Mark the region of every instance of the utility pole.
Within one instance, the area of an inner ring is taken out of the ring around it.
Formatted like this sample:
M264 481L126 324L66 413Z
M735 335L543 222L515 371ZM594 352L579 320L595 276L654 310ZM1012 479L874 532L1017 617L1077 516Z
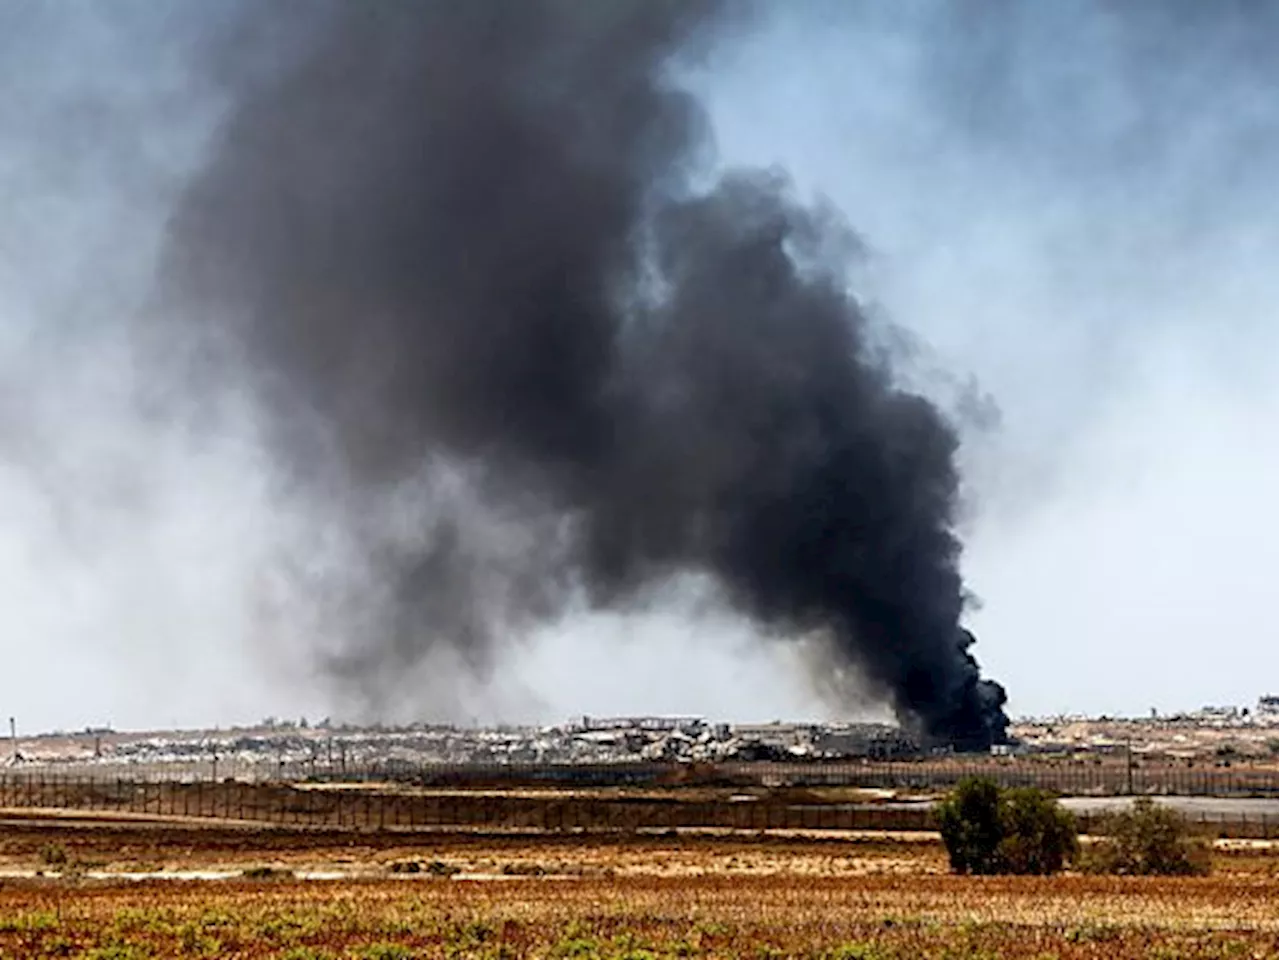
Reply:
M16 733L16 719L12 715L9 720L13 762L16 764L18 760L18 751Z
M1126 737L1126 774L1127 794L1132 796L1134 792L1133 783L1133 764L1131 742L1132 744L1132 737L1131 734Z

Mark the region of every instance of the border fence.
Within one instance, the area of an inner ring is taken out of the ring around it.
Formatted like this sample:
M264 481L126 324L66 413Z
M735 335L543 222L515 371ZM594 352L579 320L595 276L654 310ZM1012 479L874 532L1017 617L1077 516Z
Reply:
M248 782L393 783L427 787L530 786L577 788L690 786L793 787L835 787L930 792L948 790L965 777L986 776L1005 787L1036 787L1063 795L1086 796L1158 795L1280 798L1280 769L1276 766L1187 766L1174 763L1126 762L1122 760L1058 762L1009 758L832 761L683 763L671 762L561 763L508 762L458 764L387 759L353 762L316 756L302 759L226 756L198 760L130 763L61 763L15 767L0 776L38 775L155 782L238 781Z
M450 830L560 832L659 832L689 828L712 828L757 831L913 831L937 828L930 802L851 803L826 801L819 795L782 791L774 794L707 797L707 792L676 790L638 795L586 795L565 791L510 791L432 787L379 780L302 782L160 778L138 779L41 771L0 773L0 808L89 811L177 818L211 818L254 824L340 830ZM1198 809L1185 817L1203 832L1220 836L1277 839L1277 812ZM1082 832L1091 832L1107 814L1092 811L1075 816Z

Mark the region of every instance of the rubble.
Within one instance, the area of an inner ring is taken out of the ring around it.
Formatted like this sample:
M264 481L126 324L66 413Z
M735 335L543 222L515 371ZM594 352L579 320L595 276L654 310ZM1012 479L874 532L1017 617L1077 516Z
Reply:
M21 756L25 762L47 763L70 762L99 766L220 763L225 767L268 766L343 768L444 765L499 765L508 764L587 765L653 762L706 763L767 760L810 760L917 755L920 747L897 728L886 724L713 724L700 717L579 718L563 725L480 728L419 725L401 728L306 727L275 722L250 730L138 735L96 733L89 744L83 735L26 738Z
M0 758L2 767L56 766L106 770L199 767L204 775L305 776L310 772L420 770L429 766L602 765L911 758L924 755L921 746L897 726L873 723L722 723L695 716L577 717L561 725L478 728L422 724L393 728L282 721L270 718L249 729L127 734L99 728L73 734L54 733L14 740ZM1101 756L1126 753L1139 757L1227 762L1233 758L1274 759L1277 753L1277 699L1269 694L1259 698L1256 708L1208 708L1188 713L1137 718L1063 716L1017 720L1010 730L1014 742L992 749L998 755Z

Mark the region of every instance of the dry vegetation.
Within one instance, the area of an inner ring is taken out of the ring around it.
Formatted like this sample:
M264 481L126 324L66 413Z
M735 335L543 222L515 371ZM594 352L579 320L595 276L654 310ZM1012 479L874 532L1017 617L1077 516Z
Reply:
M928 840L820 840L664 837L634 838L436 836L426 842L384 833L253 831L149 825L81 827L9 823L0 833L0 949L5 959L67 957L125 960L146 957L330 958L497 957L722 958L1042 958L1277 957L1276 846L1239 843L1217 849L1212 877L1165 879L1134 877L974 878L949 876L941 845ZM206 869L234 870L237 878L223 881L129 880L120 875L143 869L166 872ZM306 880L317 872L343 879ZM46 876L13 878L38 869Z
M74 889L32 885L0 889L0 946L10 957L83 957L212 956L252 958L505 956L652 957L1108 957L1275 957L1274 897L1241 880L1116 882L1076 877L987 881L948 877L921 878L880 876L861 880L715 877L564 881L459 882L439 878L410 882L300 882L265 880L217 884L156 881Z

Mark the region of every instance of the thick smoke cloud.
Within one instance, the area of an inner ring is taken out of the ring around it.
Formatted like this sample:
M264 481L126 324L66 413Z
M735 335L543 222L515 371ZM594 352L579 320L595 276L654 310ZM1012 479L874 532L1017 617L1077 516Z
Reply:
M1202 699L1252 704L1254 677L1276 673L1277 595L1277 447L1245 437L1272 436L1277 421L1276 228L1276 4L1252 0L1209 4L1171 0L1035 4L1013 2L864 4L820 1L774 9L772 26L727 50L703 82L721 150L748 163L783 165L801 184L822 187L866 231L880 272L862 287L920 334L950 368L973 371L1002 404L1000 431L978 437L966 432L962 458L966 508L978 508L965 530L965 574L987 604L968 619L982 639L982 660L1010 682L1016 712L1144 713ZM1181 665L1199 657L1205 636L1215 636L1216 654L1190 675Z
M710 146L700 105L668 80L673 62L733 23L711 3L538 3L337 5L274 9L265 42L218 65L238 98L207 164L174 215L163 273L165 336L200 344L199 363L247 381L267 414L267 437L289 489L342 549L307 573L346 621L350 642L323 654L330 670L353 688L385 692L404 671L444 650L461 669L488 670L509 634L554 618L579 598L597 607L626 607L681 573L710 574L730 604L778 636L820 635L840 666L851 667L911 725L937 740L979 748L1004 737L1003 690L980 677L960 621L965 599L955 532L957 436L944 414L895 379L886 329L871 323L848 288L847 266L857 241L832 211L800 204L781 173L745 170L702 184ZM275 73L254 67L263 50L290 63Z

